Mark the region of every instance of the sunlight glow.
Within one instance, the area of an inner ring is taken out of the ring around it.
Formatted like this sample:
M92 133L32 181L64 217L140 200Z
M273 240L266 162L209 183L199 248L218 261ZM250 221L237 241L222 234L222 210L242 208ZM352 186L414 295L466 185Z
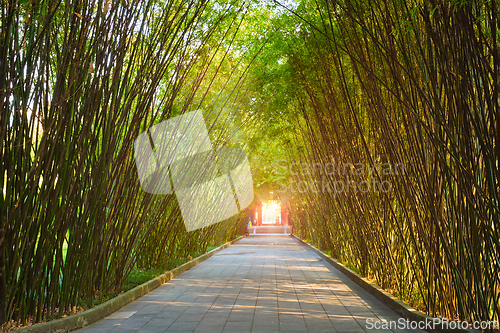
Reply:
M265 224L273 224L281 221L280 219L281 207L278 201L274 200L272 200L262 204L262 223Z

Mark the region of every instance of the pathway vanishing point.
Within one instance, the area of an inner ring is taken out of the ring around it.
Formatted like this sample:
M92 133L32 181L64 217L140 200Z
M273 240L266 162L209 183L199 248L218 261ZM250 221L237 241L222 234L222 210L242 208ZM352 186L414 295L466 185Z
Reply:
M125 306L110 316L75 332L95 333L108 332L138 332L142 333L183 332L219 333L234 332L242 333L251 332L353 332L423 332L406 330L381 330L367 329L366 318L396 321L401 317L291 236L251 236L245 238L135 301Z

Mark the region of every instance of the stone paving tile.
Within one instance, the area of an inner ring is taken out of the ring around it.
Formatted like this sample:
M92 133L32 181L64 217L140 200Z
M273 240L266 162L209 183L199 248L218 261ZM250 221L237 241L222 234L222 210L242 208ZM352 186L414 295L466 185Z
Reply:
M137 300L125 306L111 316L77 331L87 333L114 332L162 333L173 332L229 333L233 332L246 333L291 332L325 333L329 332L342 333L371 332L418 333L423 331L399 330L368 330L366 319L397 321L400 317L374 297L292 237L284 236L250 236L222 251Z

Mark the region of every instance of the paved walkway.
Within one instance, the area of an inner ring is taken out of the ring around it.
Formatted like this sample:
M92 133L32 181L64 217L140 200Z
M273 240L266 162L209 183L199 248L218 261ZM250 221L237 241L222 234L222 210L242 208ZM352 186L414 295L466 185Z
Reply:
M238 242L116 312L109 317L75 332L139 332L143 333L164 332L236 332L240 333L255 332L382 332L382 330L367 329L366 318L380 318L396 322L400 317L387 307L291 236L250 236Z

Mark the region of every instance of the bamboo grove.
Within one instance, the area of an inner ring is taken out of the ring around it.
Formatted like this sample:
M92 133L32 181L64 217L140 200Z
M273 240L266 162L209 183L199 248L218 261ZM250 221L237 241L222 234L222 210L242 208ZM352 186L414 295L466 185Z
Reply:
M261 89L261 105L282 122L282 126L267 127L271 138L278 138L283 144L282 161L274 165L274 176L268 178L293 213L295 231L321 248L408 303L431 315L470 320L500 320L500 230L499 209L500 187L499 68L498 3L494 1L347 1L305 1L295 5L284 5L280 21L284 31L265 52L287 61L266 66L267 76L256 76L256 83ZM291 127L294 135L275 134ZM277 86L282 86L286 93L276 93ZM285 83L279 80L285 75L291 76ZM369 185L384 183L383 189Z
M207 117L213 120L209 129L213 142L224 143L228 135L215 121L222 111L203 101L218 69L224 68L220 50L230 46L246 9L237 1L215 4L204 1L160 1L138 0L109 1L1 1L2 31L0 43L0 150L2 194L0 198L0 211L3 239L1 243L0 324L14 320L21 322L37 322L66 314L85 302L89 306L107 292L119 293L128 274L133 267L153 267L224 242L240 233L236 222L232 220L189 233L185 231L178 205L173 195L156 196L143 192L140 188L133 158L133 142L140 133L160 121L179 114L205 107L211 110Z
M289 207L296 235L309 240L406 302L431 315L470 320L500 320L499 104L498 3L494 1L312 0L297 1L91 0L45 1L1 1L2 31L0 38L0 182L3 192L0 198L0 324L13 320L37 322L69 313L73 307L99 299L105 292L119 292L133 267L155 267L239 235L239 217L187 234L175 196L156 196L142 192L133 161L133 142L142 131L172 116L199 109L204 112L213 144L242 144L249 154L255 186L274 190ZM369 184L385 184L383 188L360 188Z

